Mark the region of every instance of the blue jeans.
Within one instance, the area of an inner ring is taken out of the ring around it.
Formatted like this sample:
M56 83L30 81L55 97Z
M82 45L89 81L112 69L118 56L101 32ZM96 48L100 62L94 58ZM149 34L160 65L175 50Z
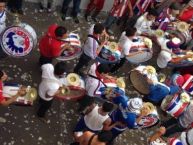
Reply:
M81 0L73 0L73 1L72 16L74 17L78 17L77 16L80 10L79 5L80 7ZM67 13L68 7L70 3L72 0L64 0L63 3L62 8L62 12L65 16Z
M109 29L115 22L116 24L116 22L118 19L118 17L116 17L109 15L103 24L106 29Z

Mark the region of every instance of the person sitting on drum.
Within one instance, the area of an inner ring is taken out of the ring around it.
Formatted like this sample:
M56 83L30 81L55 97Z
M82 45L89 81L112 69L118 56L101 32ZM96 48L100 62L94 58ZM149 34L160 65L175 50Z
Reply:
M153 23L154 22L156 17L159 15L155 9L150 9L150 10L138 18L136 24L135 23L135 27L137 30L137 34L140 35L149 35L151 32L151 27Z
M16 101L17 98L22 96L26 94L26 89L23 87L22 87L18 90L17 94L13 96L9 99L6 99L3 95L3 82L7 80L8 76L7 75L4 71L0 70L0 104L4 106L7 106Z
M56 25L57 24L52 24L54 25L49 26L48 31L40 40L39 45L40 53L39 64L42 65L48 63L52 63L52 60L57 57L61 55L61 54L64 50L69 48L71 46L67 43L66 43L60 39L64 39L68 37L67 30L65 27Z
M58 78L66 72L66 66L64 62L58 62L54 67L53 65L48 63L41 66L42 72L42 78L41 82L39 86L38 93L40 97L39 100L39 108L37 112L37 117L38 115L39 119L45 123L48 123L47 118L46 120L45 115L48 110L51 106L54 98L55 96L59 96L61 94L63 87L64 89L62 82Z
M187 60L188 58L192 58L193 56L193 54L190 54L190 53L183 56L183 57L176 55L177 53L174 51L177 50L178 52L182 52L181 51L179 48L179 44L175 44L173 41L173 40L177 40L179 38L174 38L170 41L169 39L163 40L165 39L161 39L160 38L159 43L161 47L161 51L158 56L157 61L157 63L158 67L163 68L167 67L168 63L178 64L179 63L183 61L183 60ZM174 56L176 57L171 57Z
M182 114L183 115L181 115L177 118L172 117L172 118L168 120L163 122L162 125L163 126L166 128L166 133L163 135L166 137L168 137L178 132L182 132L190 128L193 128L193 101L191 100L188 106Z

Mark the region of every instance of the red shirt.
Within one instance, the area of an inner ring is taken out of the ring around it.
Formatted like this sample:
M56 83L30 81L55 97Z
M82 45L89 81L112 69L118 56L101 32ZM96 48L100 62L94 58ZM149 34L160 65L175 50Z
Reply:
M114 0L114 3L112 8L110 12L111 16L118 17L124 16L123 15L125 11L128 7L129 0Z
M40 54L44 56L45 57L47 57L52 58L60 56L61 46L61 45L65 43L59 40L58 41L55 35L55 31L57 27L57 25L56 24L52 25L51 25L48 29L48 30L47 34L43 36L40 40L39 44Z
M5 97L3 95L3 91L2 93L3 89L3 84L0 80L0 104L4 99L5 101Z

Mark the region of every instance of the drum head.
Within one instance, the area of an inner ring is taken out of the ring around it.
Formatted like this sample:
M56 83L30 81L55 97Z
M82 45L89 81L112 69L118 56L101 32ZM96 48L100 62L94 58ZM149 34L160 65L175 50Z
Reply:
M158 124L159 122L159 117L157 115L153 114L149 114L149 115L143 117L138 124L138 127L136 128L147 128L152 127Z
M22 57L28 55L30 53L32 49L35 45L32 35L25 29L21 27L17 26L11 26L13 27L9 27L4 30L1 35L1 39L0 44L3 50L7 55L15 57Z
M79 87L73 86L68 86L70 90L70 92L68 94L60 96L55 96L59 99L64 100L74 100L75 101L81 99L83 96L84 98L84 96L86 93L85 89Z
M149 84L148 84L146 76L145 76L142 74L137 70L134 70L130 72L130 80L133 86L136 90L142 94L146 94L145 95L149 94Z
M78 46L72 46L68 49L63 51L60 57L57 58L58 60L65 61L74 59L78 57L82 54L82 48Z

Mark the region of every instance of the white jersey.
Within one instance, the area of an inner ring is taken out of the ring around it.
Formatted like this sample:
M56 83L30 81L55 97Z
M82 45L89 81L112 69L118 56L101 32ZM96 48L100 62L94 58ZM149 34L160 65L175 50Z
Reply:
M6 12L4 11L0 13L0 34L6 27Z
M103 117L100 113L99 115L99 107L97 104L95 107L91 112L84 116L84 120L87 127L92 130L95 131L99 131L103 129L103 124L109 117L109 115L108 114L104 116Z

